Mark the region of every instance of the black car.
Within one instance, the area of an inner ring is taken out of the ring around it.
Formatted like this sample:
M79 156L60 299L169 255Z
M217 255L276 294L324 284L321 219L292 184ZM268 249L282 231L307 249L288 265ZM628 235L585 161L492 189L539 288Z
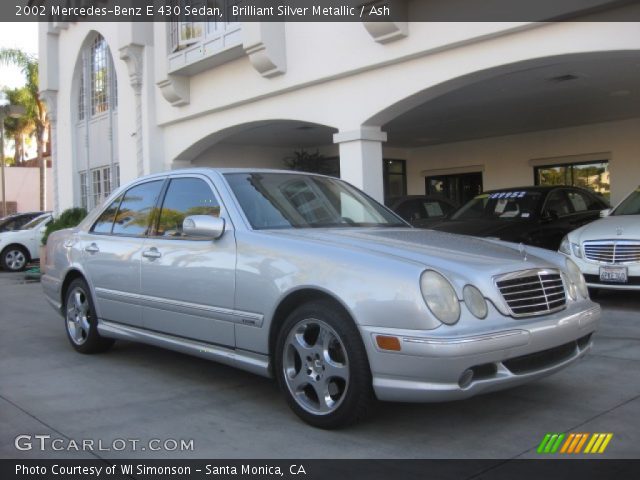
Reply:
M0 232L18 230L22 228L22 226L29 222L38 216L43 214L45 212L30 212L26 213L18 213L9 215L0 219Z
M610 207L604 199L586 189L567 186L534 186L491 191L477 196L452 214L450 218L431 227L436 230L482 237L491 237L506 241L526 244L553 250L557 250L564 235L577 228L598 218L602 210Z
M397 214L415 227L426 228L441 221L458 207L455 203L445 197L437 196L410 195L399 197L393 197L387 200L386 204Z

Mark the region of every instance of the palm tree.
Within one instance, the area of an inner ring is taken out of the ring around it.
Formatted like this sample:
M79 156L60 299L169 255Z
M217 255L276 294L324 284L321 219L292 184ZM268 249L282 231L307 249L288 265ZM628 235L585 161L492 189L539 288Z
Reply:
M5 130L6 138L13 138L14 144L14 164L17 164L25 159L24 145L26 140L29 140L35 132L35 123L33 119L36 116L37 108L29 91L26 87L21 87L14 89L5 88L3 90L10 104L23 106L25 110L25 114L17 118L7 117L5 120Z
M25 76L26 82L25 88L30 98L29 102L32 104L33 109L27 109L26 115L30 115L35 127L36 135L38 164L40 169L40 206L41 210L45 210L46 179L44 157L45 134L48 129L48 121L46 117L46 108L39 95L38 66L37 58L18 49L10 49L4 48L0 50L0 65L10 65L17 66Z

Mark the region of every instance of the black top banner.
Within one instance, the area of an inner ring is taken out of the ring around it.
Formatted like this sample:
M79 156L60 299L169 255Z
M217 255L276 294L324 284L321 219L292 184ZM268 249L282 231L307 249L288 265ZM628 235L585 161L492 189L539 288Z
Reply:
M547 21L640 21L640 0L380 0L374 1L352 0L1 0L0 5L0 21L7 22L25 21L52 22L140 21L145 22L189 21L228 22L308 22L338 21L343 22L399 22L410 21L433 22L470 22L493 21L516 22Z

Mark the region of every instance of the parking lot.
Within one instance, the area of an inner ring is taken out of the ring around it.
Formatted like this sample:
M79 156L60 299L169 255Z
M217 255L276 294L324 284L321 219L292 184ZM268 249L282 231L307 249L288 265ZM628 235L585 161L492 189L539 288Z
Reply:
M305 425L292 414L272 381L211 362L139 344L120 342L107 354L85 356L75 353L68 344L61 318L47 305L38 283L25 283L23 274L2 273L0 279L0 458L10 458L360 458L537 458L536 448L547 432L613 432L613 438L603 456L610 458L637 458L640 454L640 431L637 427L640 416L640 298L633 294L605 294L599 299L603 307L603 322L595 337L595 347L587 358L554 376L512 390L445 404L380 404L367 422L342 431L321 431ZM48 435L68 441L90 439L111 446L115 439L139 439L138 450L84 452L19 450L13 444L17 435ZM151 439L193 440L193 449L186 451L152 451L143 447Z

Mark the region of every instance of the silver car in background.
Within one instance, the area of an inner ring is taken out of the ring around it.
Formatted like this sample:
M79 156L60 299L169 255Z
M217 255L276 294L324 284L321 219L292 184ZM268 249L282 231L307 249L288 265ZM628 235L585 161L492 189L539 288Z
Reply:
M424 402L454 400L521 384L558 371L584 355L591 348L591 337L600 319L600 307L589 299L584 278L573 261L555 252L501 242L412 228L393 213L344 181L324 176L276 170L193 169L149 175L120 188L76 228L53 233L48 240L42 283L47 299L64 318L65 331L73 347L82 354L107 350L115 339L140 341L203 357L277 379L291 409L306 422L322 428L338 428L362 418L375 400Z

